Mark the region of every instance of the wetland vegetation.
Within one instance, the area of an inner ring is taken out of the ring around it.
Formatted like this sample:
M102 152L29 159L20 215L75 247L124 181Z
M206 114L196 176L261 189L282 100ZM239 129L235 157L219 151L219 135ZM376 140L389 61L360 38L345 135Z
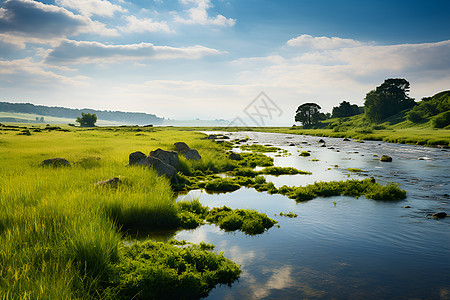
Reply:
M278 223L263 213L250 209L232 209L226 206L209 208L196 200L176 202L175 192L203 189L210 192L227 192L239 189L243 186L272 194L280 194L299 201L336 195L361 196L377 200L404 200L406 192L394 184L381 186L372 179L326 182L320 182L302 187L277 187L263 175L298 174L308 176L310 172L288 167L273 166L273 158L261 153L273 150L272 146L250 147L251 152L239 153L239 159L231 159L229 151L231 142L224 143L202 139L204 134L171 128L114 127L91 128L4 127L0 130L0 168L3 179L0 184L1 213L0 218L0 291L2 298L125 298L156 298L169 293L174 297L195 298L206 296L217 284L230 284L238 278L241 270L237 264L227 258L227 253L212 252L213 246L202 243L196 245L173 241L169 243L132 240L133 233L141 229L192 229L206 223L213 224L226 231L240 231L249 235L261 234ZM191 160L179 156L180 170L172 180L159 175L153 170L138 166L126 166L129 154L141 149L147 152L156 148L173 150L175 141L184 141L200 152L201 160ZM65 158L70 164L44 166L41 161L51 158ZM117 178L112 185L98 184L110 178ZM30 134L17 135L27 129ZM297 217L292 213L286 213L286 217Z

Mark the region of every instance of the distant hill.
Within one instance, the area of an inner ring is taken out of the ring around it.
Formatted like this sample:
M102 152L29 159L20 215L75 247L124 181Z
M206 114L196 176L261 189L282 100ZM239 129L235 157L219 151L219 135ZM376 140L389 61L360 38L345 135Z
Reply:
M76 109L61 107L52 107L39 105L35 105L30 103L18 103L0 102L0 112L4 112L36 115L41 116L47 116L57 118L70 119L74 123L77 117L81 116L81 112L87 113L96 114L99 120L107 121L122 124L144 125L149 124L159 125L163 123L164 118L157 117L156 115L152 114L133 112L127 112L103 110L103 111L85 108L81 109ZM12 121L14 120L4 120L4 122Z

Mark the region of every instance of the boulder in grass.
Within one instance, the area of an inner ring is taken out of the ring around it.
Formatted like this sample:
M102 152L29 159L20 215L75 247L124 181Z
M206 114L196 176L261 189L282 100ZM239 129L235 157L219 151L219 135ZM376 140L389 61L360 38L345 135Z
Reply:
M159 159L166 164L167 164L173 167L174 169L179 170L179 162L178 153L174 151L167 151L159 148L155 150L150 152L149 157L154 157Z
M175 143L174 144L174 145L176 149L176 151L181 152L186 151L190 149L188 145L186 143L182 142L177 142Z
M156 170L159 176L165 175L166 176L171 179L172 178L176 175L178 171L174 167L158 158L153 156L149 156L137 163L137 165L140 165L146 167L151 167L155 170Z
M386 155L382 155L382 157L380 159L381 162L392 162L392 158L390 156Z
M145 154L139 151L135 152L134 152L129 155L129 165L135 165L139 163L139 162L147 157Z
M100 181L95 184L97 186L104 186L117 187L120 181L121 180L117 177L115 177L102 181Z
M182 153L187 159L192 160L199 160L202 158L196 149L190 149L188 150L182 152Z
M242 160L242 158L240 154L232 152L231 154L230 152L229 159L238 161L241 160Z
M56 167L65 166L69 166L70 164L70 162L63 158L50 158L52 159L47 159L42 162L43 165L46 166Z

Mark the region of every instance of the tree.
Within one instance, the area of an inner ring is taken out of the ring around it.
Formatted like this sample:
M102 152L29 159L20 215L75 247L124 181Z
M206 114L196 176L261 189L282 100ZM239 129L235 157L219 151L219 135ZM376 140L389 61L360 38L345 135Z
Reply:
M353 104L353 105L346 101L342 101L337 107L333 107L332 112L332 117L335 118L348 117L359 114L360 112L359 107L355 104Z
M323 119L324 114L322 114L319 112L321 108L318 104L314 103L304 103L298 107L296 111L295 120L296 122L300 122L304 125L309 125L317 123L319 120Z
M95 127L95 123L97 122L97 118L96 114L84 113L82 111L81 115L82 115L81 117L77 117L76 122L80 123L80 126L85 127Z
M386 79L383 84L382 84L375 89L366 94L364 105L365 113L366 117L369 121L377 123L405 109L413 107L416 104L413 99L408 96L410 84L404 79L397 78L395 79Z

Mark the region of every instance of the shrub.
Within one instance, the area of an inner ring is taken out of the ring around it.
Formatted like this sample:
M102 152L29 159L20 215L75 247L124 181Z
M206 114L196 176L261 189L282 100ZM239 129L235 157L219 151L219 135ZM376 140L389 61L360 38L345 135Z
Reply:
M450 111L445 112L445 113L438 115L432 119L432 124L433 128L443 128L449 125L450 125Z

